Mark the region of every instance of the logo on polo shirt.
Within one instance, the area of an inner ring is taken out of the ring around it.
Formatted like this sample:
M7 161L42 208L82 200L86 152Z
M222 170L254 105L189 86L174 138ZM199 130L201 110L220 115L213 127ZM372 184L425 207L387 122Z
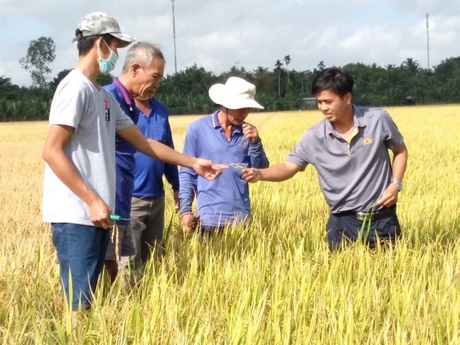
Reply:
M363 145L369 145L373 143L372 139L369 137L367 137L363 139Z

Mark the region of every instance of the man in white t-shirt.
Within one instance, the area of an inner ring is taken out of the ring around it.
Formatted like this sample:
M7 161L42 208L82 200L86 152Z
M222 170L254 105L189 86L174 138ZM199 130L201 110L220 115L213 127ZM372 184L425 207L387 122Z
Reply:
M88 308L98 279L102 270L112 222L109 218L115 203L115 134L119 135L138 150L152 157L169 163L192 168L199 174L211 180L220 175L223 166L214 166L211 161L185 156L156 141L145 138L131 120L121 109L112 95L97 84L96 80L100 73L107 73L113 70L118 58L117 49L127 47L135 39L121 33L118 23L113 17L101 12L95 12L86 16L78 26L75 39L79 54L78 64L58 86L52 102L49 120L50 124L43 151L43 158L46 162L45 169L43 205L43 220L52 224L52 240L57 252L63 289L70 307L75 311Z

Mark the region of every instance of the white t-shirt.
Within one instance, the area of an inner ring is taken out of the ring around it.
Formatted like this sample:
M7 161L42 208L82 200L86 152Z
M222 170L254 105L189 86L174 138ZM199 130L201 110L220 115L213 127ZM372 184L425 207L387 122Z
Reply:
M115 137L116 131L124 129L133 124L132 120L121 110L118 103L109 92L102 88L98 90L92 82L78 70L72 70L60 83L55 93L51 106L49 121L50 125L63 125L70 126L75 129L69 141L64 148L65 153L86 185L91 189L114 210L115 206ZM69 223L85 225L93 225L89 217L89 206L68 188L54 173L46 163L45 165L43 204L43 221L53 223Z

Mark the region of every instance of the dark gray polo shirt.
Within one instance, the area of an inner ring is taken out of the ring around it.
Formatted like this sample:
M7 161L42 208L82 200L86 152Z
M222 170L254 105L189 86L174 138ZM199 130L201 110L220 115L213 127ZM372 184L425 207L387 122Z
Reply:
M299 143L288 156L286 160L305 168L307 164L311 164L316 168L321 189L332 213L347 211L366 211L371 203L377 201L391 182L392 175L390 158L388 150L396 148L403 143L403 138L397 127L388 113L384 109L353 106L355 134L349 144L335 132L330 122L325 119L308 129Z

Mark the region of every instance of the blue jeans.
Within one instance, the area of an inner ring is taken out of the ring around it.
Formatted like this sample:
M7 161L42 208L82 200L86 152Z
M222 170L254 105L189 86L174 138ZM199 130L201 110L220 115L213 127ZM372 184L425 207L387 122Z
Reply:
M394 245L397 239L401 234L400 224L396 215L386 218L373 221L368 221L364 222L352 216L340 216L331 214L326 225L327 237L330 251L338 250L343 245L347 245L353 242L360 240L370 248L375 248L377 244L386 245L390 244Z
M57 252L60 268L60 273L61 281L65 296L69 305L73 310L88 309L90 306L92 294L95 290L97 282L103 268L107 246L109 241L110 231L92 226L64 223L52 223L52 240Z

